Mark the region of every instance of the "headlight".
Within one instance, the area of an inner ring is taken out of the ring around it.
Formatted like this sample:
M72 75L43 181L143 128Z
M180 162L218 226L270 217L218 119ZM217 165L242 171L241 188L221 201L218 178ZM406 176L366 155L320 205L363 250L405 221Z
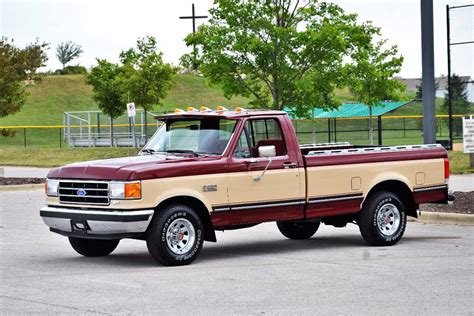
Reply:
M51 179L46 179L45 188L45 192L47 196L58 196L58 192L59 180Z
M110 182L109 187L109 197L112 199L141 199L141 181L134 181L132 182Z

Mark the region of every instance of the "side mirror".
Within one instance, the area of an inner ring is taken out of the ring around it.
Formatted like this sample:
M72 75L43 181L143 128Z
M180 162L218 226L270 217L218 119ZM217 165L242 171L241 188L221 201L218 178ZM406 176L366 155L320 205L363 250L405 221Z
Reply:
M259 157L266 158L275 157L276 155L276 148L274 145L271 145L267 146L262 146L258 147L258 149Z

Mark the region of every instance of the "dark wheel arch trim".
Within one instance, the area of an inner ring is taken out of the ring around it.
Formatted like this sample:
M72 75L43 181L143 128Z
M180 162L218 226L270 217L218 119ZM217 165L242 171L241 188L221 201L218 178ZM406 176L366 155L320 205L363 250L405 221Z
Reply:
M217 241L214 227L211 220L211 217L207 208L203 202L197 198L190 196L181 195L172 197L160 202L156 209L161 209L166 206L172 204L179 204L188 206L195 210L201 219L202 223L204 227L204 241L216 242ZM155 212L155 214L159 214L159 212Z
M378 192L391 192L397 195L403 204L404 205L406 214L409 216L417 218L418 216L417 212L418 206L415 202L414 195L410 189L407 184L399 180L388 180L380 182L371 188L363 202L363 206L367 203L372 195Z

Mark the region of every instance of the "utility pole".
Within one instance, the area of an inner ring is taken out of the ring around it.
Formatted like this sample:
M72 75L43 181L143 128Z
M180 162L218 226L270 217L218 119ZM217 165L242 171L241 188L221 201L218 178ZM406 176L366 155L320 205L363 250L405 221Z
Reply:
M452 109L452 103L451 68L451 60L450 37L450 11L449 5L446 5L447 28L447 48L448 70L447 81L448 87L447 85L448 95L448 113L449 119L448 117L449 133L449 149L452 150L453 148L453 138Z
M421 24L422 46L422 80L423 102L423 135L425 144L431 144L436 142L436 132L435 109L435 89L434 66L434 47L433 24L433 0L420 0L421 4Z
M204 19L209 17L204 15L198 16L196 16L195 13L195 7L193 2L192 7L192 15L190 16L180 16L179 19L192 19L192 24L193 34L195 34L196 30L196 19ZM193 59L194 57L193 64L193 69L195 70L197 69L196 58L196 49L194 44L193 46Z

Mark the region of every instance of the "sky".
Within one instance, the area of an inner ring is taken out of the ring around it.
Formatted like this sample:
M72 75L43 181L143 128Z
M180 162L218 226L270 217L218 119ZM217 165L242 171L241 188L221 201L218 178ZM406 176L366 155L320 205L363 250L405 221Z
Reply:
M72 41L81 45L84 51L81 57L71 62L72 66L77 63L90 68L95 62L96 58L104 58L117 63L119 52L135 45L137 38L149 35L155 36L165 61L177 65L181 55L190 51L183 42L183 38L192 30L191 20L180 20L179 16L191 14L191 3L196 5L196 15L206 15L208 10L213 4L213 0L136 0L130 1L114 0L0 0L0 35L13 38L18 46L23 46L37 38L50 44L46 69L51 71L62 67L55 56L55 49L60 42ZM399 76L410 78L421 76L421 35L420 0L332 0L348 12L357 13L360 21L372 21L375 26L381 27L383 37L389 39L388 43L397 45L405 60ZM435 75L447 74L446 21L446 5L454 6L468 4L474 4L473 0L434 0ZM453 42L474 40L474 8L451 10L451 38ZM457 46L452 47L453 72L474 77L474 44ZM198 25L206 21L199 20Z

